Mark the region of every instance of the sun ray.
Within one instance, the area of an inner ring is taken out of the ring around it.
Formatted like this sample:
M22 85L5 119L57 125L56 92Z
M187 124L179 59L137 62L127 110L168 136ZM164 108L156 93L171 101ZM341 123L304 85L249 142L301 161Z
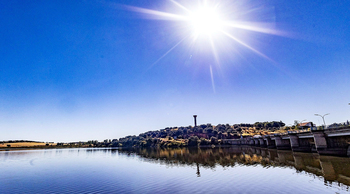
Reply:
M213 91L215 94L216 92L214 80L213 71L212 72L212 67L210 64L210 68L211 80Z
M287 33L282 31L276 30L273 28L274 24L270 23L261 23L243 22L239 22L226 21L223 25L234 28L242 29L261 33L274 35L287 37L291 36ZM266 26L271 26L270 28Z
M152 68L182 43L185 41L190 52L200 51L195 54L204 55L209 51L211 56L214 60L211 64L205 63L209 66L212 88L214 93L216 92L214 78L214 74L218 70L220 75L223 65L221 62L226 62L225 58L221 59L220 53L228 51L235 50L236 55L244 56L238 49L234 48L234 45L229 42L235 42L261 57L275 64L277 63L258 50L252 45L247 44L247 39L238 38L238 34L242 32L253 32L249 38L253 39L256 33L287 37L291 37L291 34L276 29L275 23L261 22L252 22L250 18L241 17L257 10L251 9L248 10L236 8L237 15L231 10L223 4L218 1L211 1L203 0L191 1L192 4L186 4L187 6L175 0L169 0L173 5L174 9L169 12L125 5L124 7L130 11L142 14L144 19L157 20L164 20L178 22L174 26L179 27L173 32L176 33L177 31L182 39L178 42L168 50L153 63L149 67L146 71ZM261 21L260 17L255 19Z
M160 20L172 20L177 21L175 20L181 21L185 21L189 19L186 16L165 12L149 9L125 5L126 8L131 11L141 13L146 14L150 16L155 16L149 19Z
M216 48L214 44L213 37L211 36L210 35L209 40L211 47L215 60L217 64L221 64L220 63L218 55Z
M159 58L151 65L150 66L146 71L148 71L150 69L161 60L166 56L179 45L188 37L185 37L177 43L165 53Z
M223 34L235 41L249 49L262 57L270 61L274 61L259 51L250 46L242 41L236 38L230 34L224 31L221 31Z
M174 3L174 4L187 12L191 14L192 12L184 6L177 2L173 0L170 0L170 2Z

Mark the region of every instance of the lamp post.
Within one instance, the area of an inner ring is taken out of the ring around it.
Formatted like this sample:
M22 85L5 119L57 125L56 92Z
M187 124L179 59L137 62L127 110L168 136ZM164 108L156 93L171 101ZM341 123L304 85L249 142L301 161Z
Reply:
M315 116L319 116L322 117L324 124L325 128L326 126L325 119L324 118L325 116L331 114L329 113L328 113L324 115L315 114Z
M305 119L301 121L297 120L294 120L294 125L296 126L300 125L303 121L306 121L306 119Z
M299 125L304 121L306 121L306 119L305 119L301 121L300 120Z
M300 125L298 126L301 126L302 122L307 120L305 119L301 121L298 121L297 119L298 124ZM303 130L303 127L300 128ZM298 128L299 130L299 127Z

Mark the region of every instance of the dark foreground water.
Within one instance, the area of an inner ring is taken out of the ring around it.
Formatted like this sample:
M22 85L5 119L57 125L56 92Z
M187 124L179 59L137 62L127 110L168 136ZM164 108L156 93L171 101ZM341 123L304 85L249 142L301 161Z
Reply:
M0 151L0 193L146 193L277 193L350 193L350 158L322 156L315 154L299 153L253 148L235 147L237 148L213 149L174 149L170 150L148 149L125 150L111 149L64 149L34 150Z

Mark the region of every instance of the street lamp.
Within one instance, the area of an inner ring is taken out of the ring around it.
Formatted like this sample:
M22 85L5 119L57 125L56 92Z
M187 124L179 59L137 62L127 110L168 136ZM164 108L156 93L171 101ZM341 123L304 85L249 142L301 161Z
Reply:
M298 130L299 128L304 120L305 121L307 120L305 119L301 121L300 121L297 120L297 121L299 124ZM300 128L303 129L303 127Z
M318 114L315 114L315 116L319 116L322 117L325 127L326 127L325 119L324 118L325 116L331 114L329 113L328 113L324 115L323 116Z
M301 121L300 121L299 125L300 124L304 121L306 121L306 119L305 119Z
M300 126L302 122L307 120L305 119L301 121L297 120L294 121L296 121L295 125L299 124Z

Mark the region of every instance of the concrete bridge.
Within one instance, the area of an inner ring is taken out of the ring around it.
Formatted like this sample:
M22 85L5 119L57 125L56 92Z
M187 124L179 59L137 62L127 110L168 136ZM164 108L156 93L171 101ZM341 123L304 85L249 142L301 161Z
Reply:
M223 140L225 144L238 145L245 145L281 150L291 150L297 152L316 152L323 155L350 156L350 126L346 127L333 129L318 130L315 128L311 130L291 131L287 133L268 135L257 137L247 137L239 139L227 139Z

